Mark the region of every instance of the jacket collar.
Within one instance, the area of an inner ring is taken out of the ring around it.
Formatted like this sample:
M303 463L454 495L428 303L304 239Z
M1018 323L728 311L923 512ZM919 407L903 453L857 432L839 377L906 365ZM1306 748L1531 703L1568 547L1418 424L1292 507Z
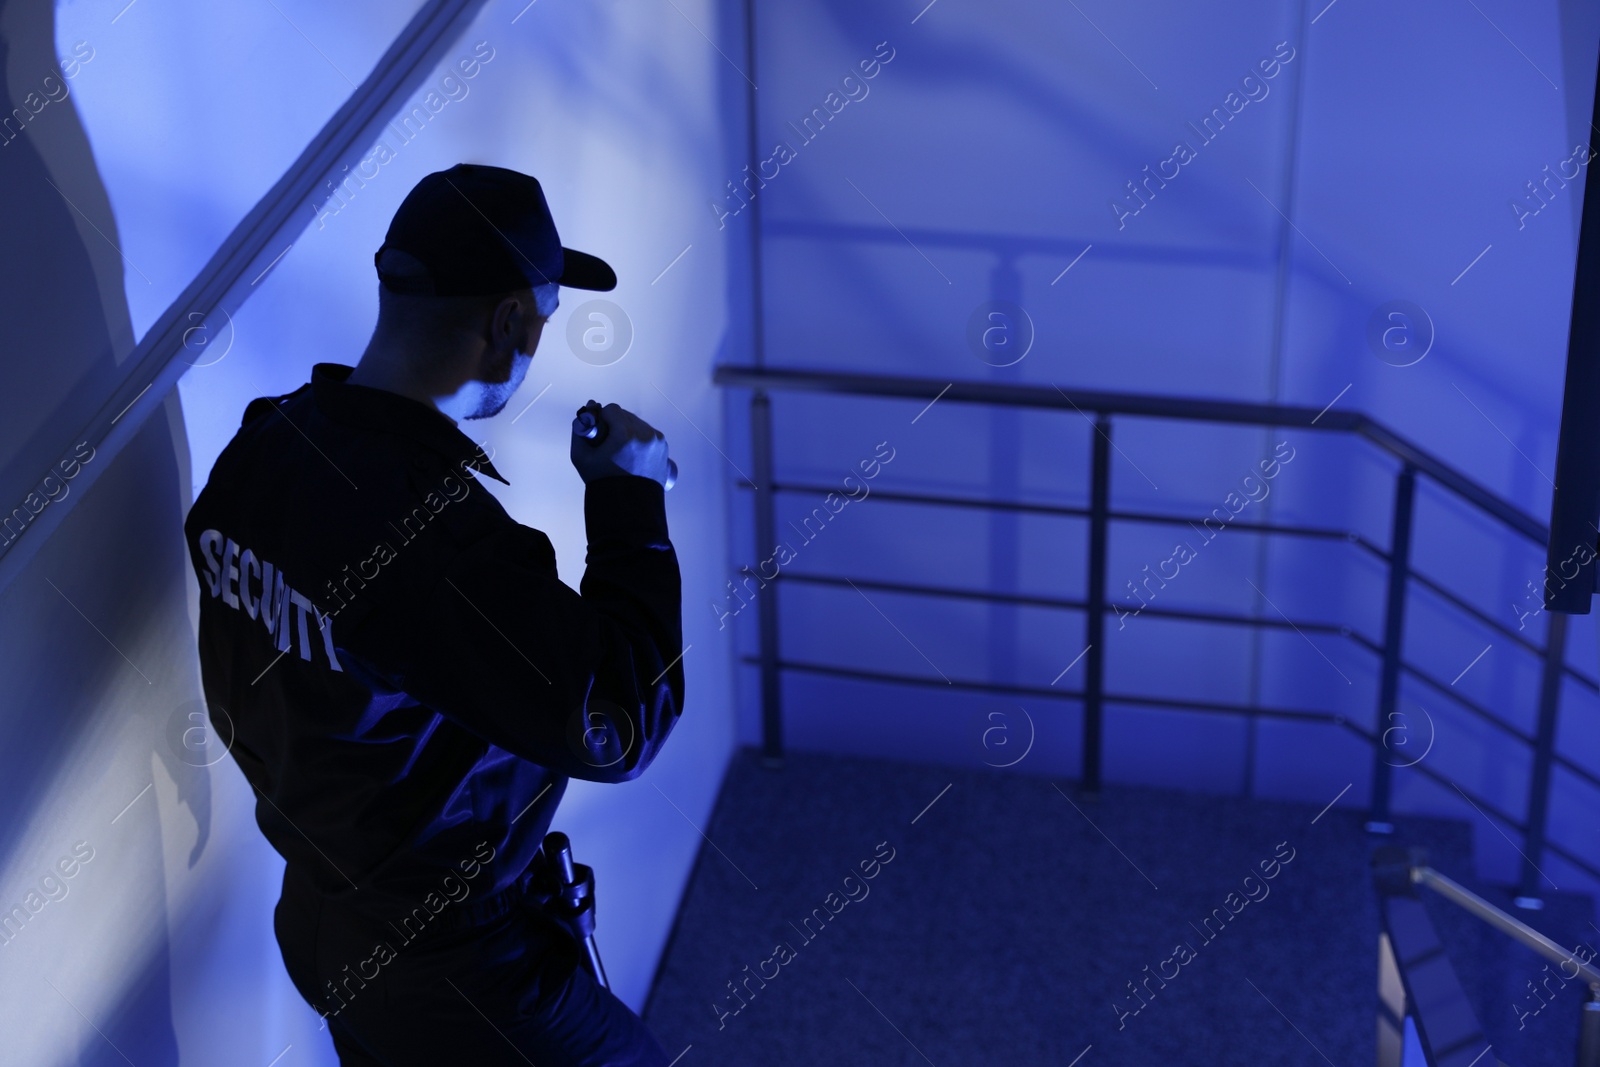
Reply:
M347 425L395 433L435 451L453 462L466 462L479 471L506 484L510 484L494 467L485 451L461 431L450 417L413 399L381 389L347 383L346 379L355 368L337 363L318 363L313 366L311 384L314 401L323 415Z

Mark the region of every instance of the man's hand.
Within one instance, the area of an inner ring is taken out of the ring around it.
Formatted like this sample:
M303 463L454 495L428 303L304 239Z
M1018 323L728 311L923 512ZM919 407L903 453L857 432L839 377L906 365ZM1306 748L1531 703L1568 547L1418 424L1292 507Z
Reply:
M600 478L630 474L650 478L665 486L669 475L668 447L664 435L637 416L616 404L604 404L600 417L605 429L603 439L597 444L574 434L571 446L571 461L586 484Z

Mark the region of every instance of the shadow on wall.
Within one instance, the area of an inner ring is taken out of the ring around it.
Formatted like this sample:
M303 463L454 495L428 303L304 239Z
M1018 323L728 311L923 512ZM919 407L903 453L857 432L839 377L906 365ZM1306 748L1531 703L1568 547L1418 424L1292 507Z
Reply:
M210 771L184 762L180 748L164 742L173 713L200 696L187 604L181 520L189 499L186 450L175 398L139 431L94 488L54 533L0 598L0 682L8 698L0 729L0 829L0 1027L17 1062L177 1064L178 1054L170 994L170 959L161 825L150 753L156 752L199 830L186 860L193 867L210 837ZM0 133L0 201L6 205L7 254L0 262L0 308L11 358L0 364L0 467L5 470L6 543L51 502L26 490L57 460L64 433L84 424L133 344L115 221L70 90L84 53L56 54L53 4L48 0L0 1L0 89L5 95ZM84 463L98 461L87 443L78 454ZM73 491L68 478L55 499Z

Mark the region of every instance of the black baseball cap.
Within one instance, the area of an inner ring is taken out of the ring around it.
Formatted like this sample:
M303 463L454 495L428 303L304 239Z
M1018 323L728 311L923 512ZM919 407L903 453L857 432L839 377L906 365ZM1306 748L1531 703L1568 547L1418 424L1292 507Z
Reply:
M618 281L612 268L597 256L563 247L539 182L531 176L501 167L465 163L423 177L400 204L374 260L382 285L393 292L442 296L492 295L554 282L565 287L599 291L611 291ZM420 273L385 268L384 253L390 249L408 254L426 269Z

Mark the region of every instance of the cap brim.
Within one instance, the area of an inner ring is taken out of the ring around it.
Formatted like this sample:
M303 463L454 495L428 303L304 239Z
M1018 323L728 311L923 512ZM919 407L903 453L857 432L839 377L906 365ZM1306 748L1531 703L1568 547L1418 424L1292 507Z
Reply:
M609 291L614 289L617 283L617 277L613 269L603 260L587 253L564 247L562 251L564 263L562 275L557 281L560 286L597 291Z

